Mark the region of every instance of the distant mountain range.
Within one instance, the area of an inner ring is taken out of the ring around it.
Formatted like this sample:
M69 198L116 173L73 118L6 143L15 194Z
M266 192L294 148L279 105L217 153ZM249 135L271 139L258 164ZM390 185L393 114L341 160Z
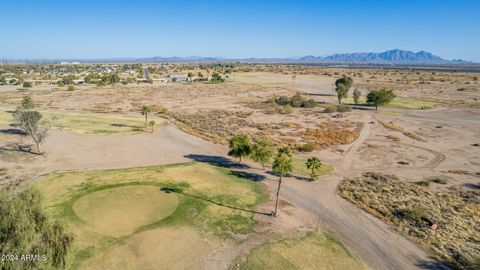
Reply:
M71 62L94 63L123 62L148 62L152 63L159 62L232 62L255 63L291 63L348 64L368 65L372 64L389 65L402 65L406 64L413 65L420 65L424 64L431 65L449 65L474 64L474 62L457 59L453 60L447 60L428 52L424 51L415 52L397 49L377 53L367 52L340 54L335 54L323 57L319 56L309 55L301 57L283 58L233 58L211 57L192 56L186 57L162 57L158 56L143 58L115 58L93 59L63 59L33 60L9 60L10 62L51 63L64 61Z
M300 61L309 62L318 62L341 63L363 63L396 64L453 64L470 63L472 62L461 60L447 60L425 51L414 52L396 49L378 53L368 52L341 54L334 54L326 57L306 56L299 59Z
M473 63L473 62L462 60L447 60L428 52L424 51L415 52L402 50L398 49L394 49L379 53L368 52L339 54L335 54L325 57L309 55L297 58L226 58L193 56L189 57L156 57L136 59L134 60L141 62L213 62L218 61L261 62L278 63L282 62L291 63L348 63L371 64L464 64Z

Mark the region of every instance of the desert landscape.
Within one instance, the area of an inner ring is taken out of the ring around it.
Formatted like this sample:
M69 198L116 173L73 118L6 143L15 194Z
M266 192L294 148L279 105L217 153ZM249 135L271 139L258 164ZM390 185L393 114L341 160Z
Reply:
M111 82L49 85L38 80L66 67L61 65L0 65L1 72L21 74L22 83L0 86L0 184L4 189L20 191L32 187L41 195L43 209L54 219L62 223L71 238L67 260L61 267L72 269L158 269L159 261L164 269L475 269L480 255L480 117L480 73L465 72L369 68L339 68L303 65L259 64L207 64L189 63L147 64L139 65L153 78L185 73L185 80L135 82L134 75L120 75ZM14 125L21 109L39 111L45 119L53 119L38 152L28 135ZM253 155L235 152L235 140L240 134L258 148L263 140L272 152L264 163ZM386 103L372 103L369 92L381 89L393 90L394 97ZM346 95L339 103L338 82L341 78L352 80ZM288 157L292 169L280 173L275 166L280 158ZM128 64L95 64L105 69L130 69ZM279 177L282 181L278 212L273 216ZM307 166L313 156L321 163L317 166ZM78 70L89 70L92 65L76 65ZM5 269L23 269L4 263ZM194 80L188 73L207 80ZM29 100L32 108L23 105ZM79 72L73 79L82 77Z

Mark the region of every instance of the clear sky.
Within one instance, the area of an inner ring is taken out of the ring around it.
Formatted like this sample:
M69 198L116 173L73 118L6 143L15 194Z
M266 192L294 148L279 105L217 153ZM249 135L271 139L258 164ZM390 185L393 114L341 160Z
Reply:
M400 1L392 0L295 1L271 0L180 1L67 0L0 0L0 58L94 58L172 56L261 57L286 57L312 55L324 56L329 54L367 51L378 52L396 48L415 51L424 50L448 59L458 58L480 62L480 0L435 0Z

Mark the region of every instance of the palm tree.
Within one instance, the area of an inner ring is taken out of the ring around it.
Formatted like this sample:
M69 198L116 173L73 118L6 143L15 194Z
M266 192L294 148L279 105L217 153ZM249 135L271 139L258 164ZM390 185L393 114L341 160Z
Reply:
M147 128L148 118L148 113L152 111L151 110L149 106L145 105L143 106L142 107L140 111L143 117L144 115L145 117L145 125Z
M308 159L306 163L307 168L311 170L311 172L310 176L312 181L317 180L318 176L318 171L321 167L322 164L320 160L316 157L312 157Z
M281 187L282 181L282 176L286 175L292 171L292 159L290 150L288 147L284 147L279 149L276 157L273 163L273 172L277 173L279 176L279 180L277 189L276 198L275 209L272 216L276 216L277 214L278 205L279 201L279 195Z
M154 126L156 125L156 122L152 120L153 121L148 122L148 124L151 128L151 132L152 134L154 130Z

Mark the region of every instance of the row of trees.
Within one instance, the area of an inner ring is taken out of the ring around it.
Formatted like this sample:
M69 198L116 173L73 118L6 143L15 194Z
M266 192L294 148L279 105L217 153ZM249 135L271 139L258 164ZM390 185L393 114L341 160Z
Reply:
M242 163L242 157L249 157L256 162L261 163L263 169L265 170L265 165L270 162L275 153L272 143L266 138L260 138L254 142L251 139L247 134L239 134L232 137L229 142L229 150L228 155L239 158L239 163ZM293 160L290 148L288 147L283 147L278 149L272 164L272 171L279 176L279 180L277 190L275 208L272 214L276 216L278 208L278 202L282 181L282 177L292 172L293 168ZM311 170L310 176L312 181L318 179L319 175L319 171L322 165L321 161L317 157L312 157L307 160L306 164L307 168Z
M384 88L379 90L372 90L367 94L366 99L367 104L375 106L376 111L378 108L378 106L387 105L396 97L392 90L386 89ZM342 104L342 100L348 98L348 93L350 89L353 85L353 78L343 75L342 78L337 79L335 82L337 97L339 104ZM360 103L361 92L355 88L353 92L353 97L355 105Z

